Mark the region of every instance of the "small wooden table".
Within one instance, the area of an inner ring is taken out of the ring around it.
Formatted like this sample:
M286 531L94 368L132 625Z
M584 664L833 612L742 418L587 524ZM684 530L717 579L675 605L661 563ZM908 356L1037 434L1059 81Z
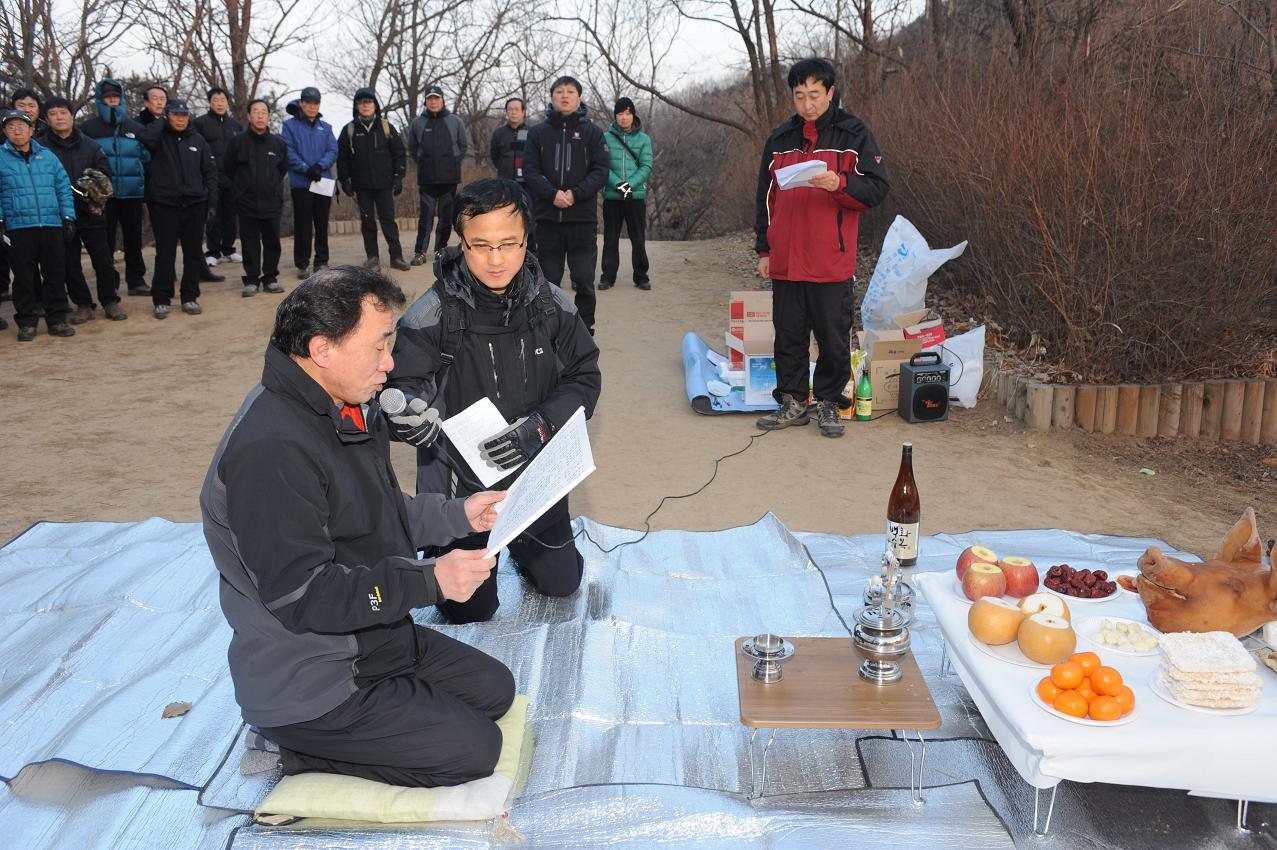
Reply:
M767 752L778 728L827 729L831 728L900 730L911 756L911 787L915 800L921 803L926 742L921 730L939 729L942 720L911 651L898 659L904 675L899 682L878 686L859 677L858 670L865 657L848 637L824 638L789 638L795 649L793 657L782 664L782 680L767 685L752 678L754 661L741 653L744 636L735 643L738 691L741 722L755 730L750 740L751 776L755 741L759 727L773 730L762 752L762 776L752 796L760 796L765 788ZM916 732L921 748L921 758L916 772L914 747L907 734L909 730Z

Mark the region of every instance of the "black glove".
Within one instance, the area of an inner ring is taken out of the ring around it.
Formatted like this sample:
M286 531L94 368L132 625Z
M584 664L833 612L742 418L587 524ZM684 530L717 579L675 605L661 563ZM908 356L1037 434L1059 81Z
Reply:
M626 181L616 184L615 188L620 192L624 199L630 199L633 194L633 187Z
M392 192L395 197L401 194L403 190L403 179L399 176L395 176L393 183Z
M340 181L340 188L347 196L354 197L354 192L352 182L350 178L345 178Z
M10 246L12 244L10 239L6 235L4 222L0 220L0 243L2 243L6 246Z
M64 240L69 244L75 241L77 233L75 220L71 219L63 219L62 230Z
M310 182L315 182L321 179L323 175L323 170L318 164L309 166L306 172L306 176Z
M390 429L394 438L401 442L420 448L430 447L437 438L441 429L441 421L438 411L429 407L422 399L412 398L404 411L397 415L387 417L390 424Z
M528 416L520 419L483 443L480 455L483 460L492 463L502 470L509 470L532 459L550 439L552 435L552 429L549 423L539 411L533 410Z

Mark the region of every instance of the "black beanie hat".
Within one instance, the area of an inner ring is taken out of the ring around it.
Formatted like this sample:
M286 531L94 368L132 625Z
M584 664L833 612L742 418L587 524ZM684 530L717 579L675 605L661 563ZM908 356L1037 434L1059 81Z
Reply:
M628 110L637 117L635 106L632 100L627 97L620 97L615 102L613 112L614 115L619 114Z

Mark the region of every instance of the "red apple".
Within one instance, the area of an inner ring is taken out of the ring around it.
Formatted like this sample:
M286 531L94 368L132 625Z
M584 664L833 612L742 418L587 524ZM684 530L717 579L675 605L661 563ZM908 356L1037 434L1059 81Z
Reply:
M966 548L959 556L956 563L957 576L960 582L963 578L972 563L981 562L995 565L998 561L998 556L988 548L976 545Z
M1006 592L1006 579L1002 571L995 565L977 562L972 564L967 570L962 581L963 593L972 601L985 596L1000 597Z
M1039 575L1033 563L1025 557L1011 556L999 560L997 565L1005 575L1007 587L1006 594L1013 597L1025 597L1037 591L1039 584Z

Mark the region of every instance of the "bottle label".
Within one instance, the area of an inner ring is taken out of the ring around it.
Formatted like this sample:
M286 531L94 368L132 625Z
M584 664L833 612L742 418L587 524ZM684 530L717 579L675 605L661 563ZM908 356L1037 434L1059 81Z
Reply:
M866 419L870 418L872 414L872 400L869 398L857 397L855 401L855 415L857 418Z
M898 523L888 520L887 525L887 534L888 544L897 558L901 562L916 560L918 552L918 545L919 523Z

